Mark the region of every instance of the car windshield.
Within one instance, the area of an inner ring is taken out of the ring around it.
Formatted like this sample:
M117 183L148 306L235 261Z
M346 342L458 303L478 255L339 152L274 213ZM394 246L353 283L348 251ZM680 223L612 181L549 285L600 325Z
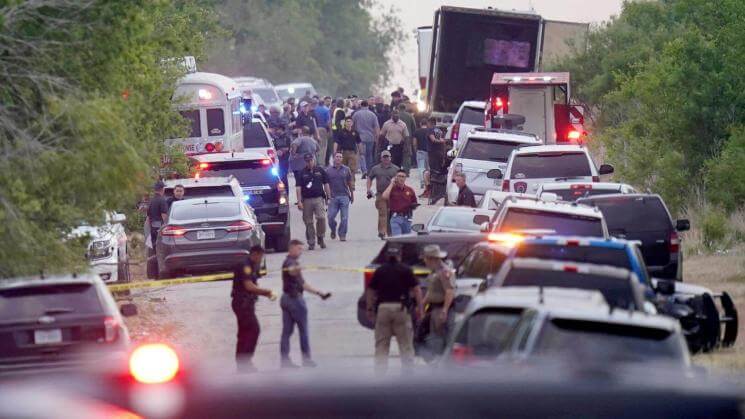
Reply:
M240 205L238 201L226 202L212 202L206 203L187 201L176 202L172 207L169 217L170 219L184 221L199 219L208 219L223 218L238 217L240 213Z
M245 125L243 128L243 142L245 148L267 148L272 146L268 135L259 122L253 122Z
M219 108L215 108L206 110L207 124L208 136L221 136L225 134L225 123L223 109Z
M500 226L498 231L509 232L519 230L552 230L558 235L566 235L590 237L604 237L602 222L600 218L536 210L516 208L510 208L507 213Z
M501 162L506 163L512 151L518 148L519 144L511 142L506 142L473 138L469 138L460 154L459 158L487 161Z
M103 310L94 286L90 284L56 284L46 286L28 287L0 290L0 322L13 319L38 318L44 315L52 315L56 316L68 314L103 314Z
M619 193L618 189L600 189L594 188L590 185L582 185L583 187L572 188L568 189L544 190L543 193L552 193L557 195L561 200L570 202L578 199L592 196L612 194Z
M484 109L482 108L464 107L460 117L459 123L481 126L485 125L484 124Z
M524 179L552 178L554 179L586 177L592 176L590 162L587 156L584 152L555 152L557 153L524 154L515 156L512 166L510 177L515 180Z
M263 101L268 103L272 103L280 101L280 100L273 88L252 88L252 92L260 96Z
M596 246L570 246L554 244L535 244L521 243L516 250L515 256L522 258L531 258L555 260L580 262L601 265L607 265L631 270L630 261L625 249L608 248Z
M232 189L229 185L220 185L218 186L190 186L185 188L184 195L184 199L193 198L216 197L233 197L235 195ZM166 196L173 196L173 188L167 188L165 191Z
M630 309L638 308L636 305L632 288L628 279L607 276L595 274L513 267L508 273L502 285L507 286L534 286L568 288L573 288L600 291L609 305L617 308Z
M204 177L226 177L232 175L237 179L242 186L257 186L266 185L274 187L277 183L278 179L273 172L274 166L270 164L264 164L258 160L245 160L241 161L210 162L208 168L199 172Z
M435 231L438 229L451 229L469 231L480 231L480 225L474 223L474 216L479 215L472 211L457 211L441 210L436 214L429 227L429 231Z
M651 360L676 362L683 360L685 356L675 335L668 330L627 325L622 325L571 319L554 319L545 324L537 337L534 354L557 356L566 356L578 359L600 359L624 362L647 362Z
M668 214L661 200L656 197L640 197L623 197L608 199L604 199L590 202L598 207L605 217L609 231L638 232L659 231L663 231L672 229L672 223Z
M515 309L505 309L501 310L493 309L481 310L470 316L459 332L455 342L469 348L473 356L490 357L495 356L502 352L505 341L519 320L523 310Z

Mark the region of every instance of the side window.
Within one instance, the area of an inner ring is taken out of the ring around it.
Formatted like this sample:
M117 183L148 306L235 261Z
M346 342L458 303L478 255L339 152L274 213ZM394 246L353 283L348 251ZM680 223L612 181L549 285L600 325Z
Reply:
M536 317L536 312L529 312L524 315L519 324L516 328L516 338L514 342L513 350L519 352L524 352L527 348L533 327L535 323Z
M464 277L469 277L486 279L491 270L490 252L476 249L472 254L473 258L464 271Z
M465 272L470 270L470 265L474 263L478 253L480 253L480 249L474 249L465 257L463 261L458 268L456 274L457 277L466 277Z
M218 108L206 109L207 127L209 137L210 136L221 136L225 134L225 122L223 109Z
M638 246L633 246L634 252L636 256L637 261L640 267L640 273L642 277L640 279L646 284L651 284L646 265L641 252Z
M506 259L507 255L497 252L490 252L489 257L491 264L489 274L494 274L498 272Z
M231 122L232 126L231 133L238 133L242 131L241 116L239 105L239 98L235 98L230 101L231 109L231 117L232 115Z

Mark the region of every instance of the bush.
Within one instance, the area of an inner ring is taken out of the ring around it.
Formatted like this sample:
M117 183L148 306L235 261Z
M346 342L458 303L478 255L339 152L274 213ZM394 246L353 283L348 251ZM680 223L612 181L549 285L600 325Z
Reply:
M723 249L728 247L728 220L724 212L718 209L711 209L711 210L704 212L702 219L702 229L704 246L709 250L716 250Z
M724 146L720 155L709 160L706 165L706 174L705 178L708 198L714 203L722 206L729 212L742 207L745 202L745 127L739 126L731 130L731 136Z

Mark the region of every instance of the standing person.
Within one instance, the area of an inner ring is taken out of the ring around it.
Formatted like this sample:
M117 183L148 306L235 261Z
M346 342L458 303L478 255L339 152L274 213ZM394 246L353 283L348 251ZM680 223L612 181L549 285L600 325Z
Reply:
M314 117L311 113L310 108L308 102L302 101L299 106L299 110L295 120L294 130L300 135L303 127L307 127L310 135L312 137L318 142L318 138L317 125Z
M231 307L236 317L238 329L237 333L236 354L237 367L239 372L256 372L252 360L260 333L260 327L255 310L255 305L260 295L266 297L275 302L278 296L271 290L257 287L258 279L262 276L261 267L265 252L259 244L250 248L248 263L235 271L231 294Z
M286 103L283 107L283 112L281 116L283 119L287 121L288 126L294 123L295 121L296 115L294 111L294 107L292 104Z
M342 163L350 168L353 174L357 174L358 158L362 147L361 140L358 133L352 129L353 122L351 117L346 117L344 120L343 126L336 135L336 138L334 146L334 153L340 152L343 157Z
M412 370L414 363L413 330L411 318L408 309L412 297L416 302L415 315L417 319L421 319L423 314L422 292L411 268L401 262L401 247L390 244L387 249L387 262L376 269L367 290L367 316L375 325L375 365L379 372L383 372L387 369L391 338L395 335L399 350L403 370Z
M382 241L390 231L388 201L382 198L382 194L388 187L398 171L400 169L391 163L391 154L388 150L381 153L381 163L372 167L368 173L367 184L367 197L369 200L372 196L372 181L376 180L375 206L378 212L378 236Z
M304 169L306 165L305 159L305 155L310 154L315 155L318 150L318 146L315 140L310 137L310 130L306 127L301 128L301 135L292 142L291 147L292 156L290 163L290 167L297 181L298 172Z
M317 160L322 167L328 164L328 159L326 159L328 144L330 123L330 113L329 109L325 107L324 103L318 101L315 98L311 104L311 112L314 116L317 124L319 145L319 149L317 157Z
M474 194L466 184L466 176L462 173L456 173L453 178L459 190L455 205L458 206L465 206L474 208L477 206Z
M404 141L409 135L408 129L405 123L400 120L399 113L397 110L391 113L391 119L385 122L381 130L381 136L384 137L392 156L392 160L393 164L402 168ZM382 146L386 149L386 144Z
M331 124L332 136L335 142L337 137L337 136L343 127L344 121L347 116L348 107L343 99L338 99L332 113L332 117L330 121Z
M448 256L437 244L424 246L423 253L426 267L432 272L427 279L428 286L423 303L429 307L430 327L430 334L427 340L430 344L430 349L435 354L441 353L444 347L449 325L452 321L453 314L451 310L455 295L455 282L453 269L443 260Z
M160 228L167 222L169 208L167 200L164 196L165 190L165 184L159 180L153 186L154 193L150 200L147 211L147 221L150 231L151 244L154 252L156 251L156 244Z
M364 179L369 171L374 165L374 160L373 156L375 143L380 133L380 127L377 116L369 109L369 105L367 101L361 101L361 108L352 115L354 127L361 139L363 152L360 165Z
M355 180L354 175L350 168L342 164L343 157L341 152L336 152L334 156L333 164L326 170L329 182L330 196L328 207L328 223L330 230L330 236L332 240L336 238L337 229L336 216L340 211L341 217L338 232L340 241L346 241L348 226L349 205L354 201Z
M445 157L445 147L446 141L441 130L436 125L436 119L430 116L428 126L429 131L428 134L428 164L431 171L440 171L443 169Z
M428 163L428 151L429 135L428 122L426 118L422 118L420 122L420 127L413 134L413 147L416 151L416 159L420 182L420 188L424 189L423 194L419 197L425 197L428 192L425 188L424 177L425 177L424 173L429 168Z
M390 227L392 236L407 234L411 232L411 219L413 215L413 211L418 205L415 191L405 183L407 177L406 173L403 169L399 169L394 179L383 193L382 198L387 201L390 214Z
M326 228L326 209L325 205L330 194L328 175L324 169L316 165L315 155L311 153L306 153L304 159L307 166L296 174L296 195L298 198L298 208L302 211L303 221L306 227L306 235L309 250L314 250L316 240L322 249L327 248L324 239Z
M170 211L170 209L173 203L174 202L182 200L184 198L185 190L183 185L179 184L174 187L173 192L173 196L168 198L167 199L168 210Z
M308 334L308 323L307 308L302 292L307 291L320 297L324 301L332 295L328 292L323 293L305 282L300 265L299 260L303 250L303 242L294 239L289 242L288 254L282 266L283 294L280 301L280 306L282 310L282 330L280 346L281 364L282 368L297 368L298 366L292 362L289 356L290 350L290 337L293 333L296 324L298 328L301 351L303 359L302 365L308 367L315 367L316 365L311 356Z
M413 139L412 137L416 129L416 124L413 116L407 111L406 103L400 103L398 107L399 119L405 123L408 131L408 134L404 140L402 167L409 174L412 164L412 157L414 153L413 144Z

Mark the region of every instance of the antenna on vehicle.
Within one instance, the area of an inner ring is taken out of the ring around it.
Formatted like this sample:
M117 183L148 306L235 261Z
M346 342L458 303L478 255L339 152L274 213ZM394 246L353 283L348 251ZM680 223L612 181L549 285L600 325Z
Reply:
M544 304L544 292L542 284L540 287L539 285L539 304Z

